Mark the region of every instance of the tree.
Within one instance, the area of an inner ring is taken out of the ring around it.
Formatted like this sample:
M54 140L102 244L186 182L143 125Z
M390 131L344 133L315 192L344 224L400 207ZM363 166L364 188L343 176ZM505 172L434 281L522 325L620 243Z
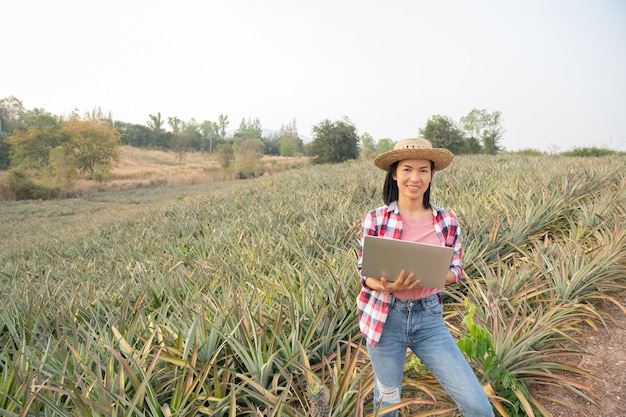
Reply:
M0 131L0 170L5 170L9 168L11 164L10 152L10 148L9 144L7 140L7 136Z
M114 125L112 113L110 110L106 115L100 107L95 107L90 114L88 111L83 119L87 120L91 120L99 123L106 124L110 126Z
M278 139L279 153L280 156L293 157L303 153L303 144L302 140L298 137L288 136L283 136Z
M277 141L280 155L293 157L297 154L302 153L303 149L303 143L298 134L298 131L296 125L296 119L286 125L282 125L278 135Z
M225 169L228 168L234 159L234 153L232 145L225 143L217 146L216 150L218 155L218 159L221 167Z
M317 164L326 163L337 163L352 159L357 159L359 155L359 138L357 134L356 128L347 117L340 121L333 122L327 119L314 126L313 131L314 139L309 148L310 154L314 157L312 162Z
M257 138L249 138L242 140L239 146L239 157L244 160L258 160L262 158L264 149L264 144L262 140Z
M213 152L213 145L214 141L220 138L220 126L218 123L206 120L199 125L199 129L204 143L208 143L208 152Z
M147 121L147 126L156 132L160 132L163 131L163 125L164 123L161 116L160 112L155 115L150 114L149 116L150 120Z
M43 113L36 117L35 119L26 130L14 130L12 134L6 140L10 147L11 160L13 164L17 164L35 168L44 168L48 166L49 162L50 152L55 148L69 142L70 139L64 135L60 128L60 121L54 117L51 117L47 114Z
M30 127L43 128L47 126L58 126L60 123L60 118L53 114L42 109L36 108L32 110L31 115L26 122L26 128Z
M25 129L27 121L29 117L29 112L24 107L22 101L13 96L11 96L0 100L0 132L11 132L17 129Z
M24 126L28 130L18 129L13 129L14 134L12 140L7 132L0 132L0 169L8 169L12 163L11 153L14 161L19 164L24 164L35 167L44 166L48 163L50 152L54 147L63 141L58 132L59 123L59 119L51 114L39 109L34 109L24 123L19 123L20 126Z
M224 139L226 136L226 130L229 124L228 116L223 114L218 115L219 135L220 139Z
M78 170L89 173L90 179L97 179L96 172L100 175L105 176L111 171L113 164L119 160L118 147L120 140L120 133L114 128L101 123L88 120L71 120L61 128L61 133L65 134L69 139L67 145L67 152L71 154Z
M174 116L175 117L169 117L168 120L168 124L169 124L171 128L173 133L177 133L180 131L181 127L181 121L178 117Z
M281 127L279 131L279 137L289 136L292 137L299 137L295 119L294 119L289 123L281 125Z
M156 146L157 142L154 137L155 133L149 128L147 126L116 121L113 126L117 129L121 136L121 143L137 147L141 147Z
M376 145L376 154L379 155L390 150L392 150L395 144L394 143L391 139L387 138L379 139Z
M464 148L464 142L463 133L449 117L438 115L436 115L427 121L426 126L420 130L420 134L431 142L434 147L445 148L455 154L459 154L463 152Z
M361 135L360 139L362 148L362 157L366 159L372 159L375 155L376 151L376 147L374 139L369 133L366 132Z
M71 186L74 179L77 175L76 163L75 162L72 155L67 152L64 146L58 146L50 151L50 167L53 175L57 177L59 183L67 187Z
M464 143L463 154L479 154L483 153L483 147L479 141L479 140L473 137L465 137Z
M502 138L504 131L502 124L501 112L497 111L490 113L485 110L474 109L466 116L461 118L461 123L466 134L470 138L474 138L482 142L486 154L496 154L500 149L498 144Z
M170 148L179 154L179 163L182 163L184 154L190 147L194 147L194 143L199 148L201 140L201 136L198 125L193 118L190 122L186 123L175 117L176 118L169 118L169 123L173 130L170 140Z
M239 128L233 135L237 143L242 139L251 138L255 138L262 139L262 128L260 120L256 117L253 122L249 117L247 123L245 119L246 118L242 118Z
M272 133L269 135L265 136L261 139L264 145L264 155L274 155L276 156L281 155L280 150L280 143L279 145L280 139L278 133Z
M171 134L163 128L164 124L164 120L163 120L160 112L155 115L150 114L149 117L150 118L147 122L147 126L151 129L152 133L150 142L150 146L154 146L160 148L166 148L169 146L169 142Z

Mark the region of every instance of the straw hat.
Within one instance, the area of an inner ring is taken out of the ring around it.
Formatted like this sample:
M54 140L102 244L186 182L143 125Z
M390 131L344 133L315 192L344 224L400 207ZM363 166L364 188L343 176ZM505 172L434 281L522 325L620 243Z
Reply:
M447 167L455 156L448 150L444 148L433 148L431 142L423 138L410 138L398 141L395 145L393 150L388 151L375 158L374 162L376 166L383 170L387 171L392 164L398 161L408 159L422 159L434 161L434 170L438 171Z

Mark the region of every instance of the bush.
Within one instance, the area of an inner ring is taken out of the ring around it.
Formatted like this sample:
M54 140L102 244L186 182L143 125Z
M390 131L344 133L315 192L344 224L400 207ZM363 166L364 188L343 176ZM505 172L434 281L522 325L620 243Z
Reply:
M9 151L9 145L6 140L6 136L0 131L0 170L5 170L9 168L11 163Z
M31 179L21 170L14 170L10 172L9 183L9 187L11 194L12 192L17 200L21 200L34 199L32 200L51 199L56 198L59 193L59 189L55 187L53 188L37 184Z
M582 148L574 148L573 150L561 153L563 156L576 157L595 157L608 156L616 154L616 151L609 149L605 148L589 147L584 147Z
M519 155L532 156L541 156L545 155L544 153L538 150L530 148L526 149L522 149L516 152L515 153Z

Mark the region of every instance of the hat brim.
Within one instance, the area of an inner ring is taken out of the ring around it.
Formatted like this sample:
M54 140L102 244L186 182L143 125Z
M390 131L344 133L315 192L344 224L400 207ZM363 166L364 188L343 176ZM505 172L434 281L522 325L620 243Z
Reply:
M396 149L388 151L375 158L374 164L381 169L387 171L392 164L400 160L413 159L422 159L434 161L434 170L438 171L446 168L451 162L454 156L449 150L443 148L427 149L417 149L412 148L408 149Z

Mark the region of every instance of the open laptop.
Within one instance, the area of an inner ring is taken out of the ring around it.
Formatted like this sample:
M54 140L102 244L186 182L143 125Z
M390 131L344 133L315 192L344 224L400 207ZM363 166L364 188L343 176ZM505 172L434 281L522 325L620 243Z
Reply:
M420 286L435 288L444 288L446 277L452 260L454 249L450 247L432 245L375 236L365 236L364 239L361 275L374 278L384 277L389 281L394 281L403 269L407 275L413 271L415 278L420 278Z

